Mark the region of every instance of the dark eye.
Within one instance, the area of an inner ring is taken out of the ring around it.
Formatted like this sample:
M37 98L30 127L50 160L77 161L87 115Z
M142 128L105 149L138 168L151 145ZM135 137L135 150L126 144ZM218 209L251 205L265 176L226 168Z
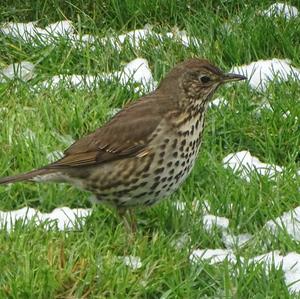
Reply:
M210 82L211 80L209 77L204 75L205 76L201 76L200 79L200 81L205 84L206 83Z

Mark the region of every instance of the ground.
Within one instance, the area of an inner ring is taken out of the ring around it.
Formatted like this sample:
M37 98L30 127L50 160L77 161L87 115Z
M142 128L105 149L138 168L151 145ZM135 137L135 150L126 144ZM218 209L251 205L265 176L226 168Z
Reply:
M14 229L8 232L3 228L0 232L0 298L254 298L296 298L285 282L285 275L282 268L266 271L263 265L253 265L243 261L276 249L283 255L293 252L300 252L299 242L284 230L277 234L270 233L265 227L265 223L298 206L300 197L299 191L300 147L299 117L300 113L300 81L279 82L274 79L265 91L256 90L244 83L220 89L214 97L224 97L228 102L227 106L212 107L208 112L202 150L192 174L179 191L155 207L137 211L138 230L133 242L128 244L128 236L113 210L103 206L92 206L88 199L90 195L67 185L45 184L22 184L0 187L0 210L9 211L28 206L45 213L62 206L93 209L85 224L72 231L49 230L43 225L17 223ZM95 74L119 71L129 62L138 57L147 59L155 81L160 81L168 70L176 63L190 57L204 57L228 72L232 67L263 59L289 59L294 67L300 67L299 44L300 18L268 17L259 13L272 5L271 1L141 1L73 1L25 1L4 1L0 3L0 23L39 21L39 26L44 27L54 22L68 19L72 21L79 35L91 34L97 37L117 36L135 29L141 29L150 23L153 31L163 34L176 31L175 27L203 42L187 46L171 38L161 42L154 38L147 39L136 48L128 40L119 48L95 42L95 46L73 47L64 37L48 44L25 42L0 33L0 67L26 60L35 64L35 78L25 83L17 80L0 83L0 176L6 176L39 167L49 162L47 155L54 151L63 151L72 140L91 132L109 119L112 110L140 97L135 91L136 84L130 81L125 87L117 82L103 82L91 89L69 88L63 85L56 88L34 88L40 83L58 74ZM230 234L252 234L253 238L243 247L234 246L237 263L226 262L211 265L208 260L193 264L189 258L194 249L225 248L221 228L215 227L210 230L203 224L204 203L209 204L211 214L228 218ZM264 162L284 167L284 173L273 180L253 172L248 182L223 166L223 159L227 154L247 150ZM141 263L136 266L124 264L124 256L139 256ZM270 103L272 110L259 108L266 100ZM185 209L177 208L183 201ZM293 1L296 6L300 9L299 1ZM201 207L195 210L195 201Z

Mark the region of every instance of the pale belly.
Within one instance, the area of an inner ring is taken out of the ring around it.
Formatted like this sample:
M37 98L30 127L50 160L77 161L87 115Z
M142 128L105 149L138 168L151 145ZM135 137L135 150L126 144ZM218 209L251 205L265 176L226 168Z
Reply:
M90 178L91 184L85 188L94 193L99 201L108 203L118 207L130 207L142 205L151 205L168 196L178 189L180 185L184 182L192 170L195 163L201 143L202 122L196 126L196 119L194 124L187 124L187 129L183 129L180 134L158 139L151 151L155 151L155 155L149 155L116 161L102 166L96 171L92 172Z

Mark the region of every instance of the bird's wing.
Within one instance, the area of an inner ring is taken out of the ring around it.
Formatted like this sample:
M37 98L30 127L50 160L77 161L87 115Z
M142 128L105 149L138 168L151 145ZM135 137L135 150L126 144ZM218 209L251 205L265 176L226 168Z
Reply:
M137 155L144 155L150 137L160 123L164 114L170 109L169 104L170 100L164 97L162 98L150 96L146 96L124 108L112 119L105 125L94 132L78 140L65 151L65 156L47 167L52 168L61 168L76 167L94 165Z

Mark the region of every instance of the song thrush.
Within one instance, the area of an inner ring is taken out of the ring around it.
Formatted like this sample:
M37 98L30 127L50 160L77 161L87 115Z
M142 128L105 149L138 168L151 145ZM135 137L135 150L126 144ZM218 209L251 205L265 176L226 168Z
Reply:
M96 131L80 139L67 149L63 158L51 164L27 173L0 179L0 184L4 184L22 181L30 181L43 182L47 181L69 183L93 193L99 202L106 202L116 207L119 211L136 206L149 206L174 192L187 177L193 168L202 140L205 115L209 101L218 87L224 83L246 79L246 77L235 74L226 74L206 60L192 58L176 65L166 76L155 91L130 104L124 108L107 123Z

